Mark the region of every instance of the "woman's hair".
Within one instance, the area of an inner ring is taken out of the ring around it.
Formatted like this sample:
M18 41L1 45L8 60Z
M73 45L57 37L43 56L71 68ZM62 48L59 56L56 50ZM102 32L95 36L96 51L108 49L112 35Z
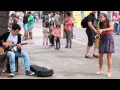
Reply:
M71 16L71 13L70 12L66 12L67 17L68 16Z
M100 13L100 15L102 15L107 19L103 22L99 24L103 25L101 26L105 25L109 25L110 19L109 21L108 17L106 13Z
M58 25L55 26L61 28L59 27L62 27L58 24Z
M53 25L54 26L54 21L52 19L50 22L50 26ZM53 23L53 24L51 23L52 21Z
M32 14L29 10L28 14Z
M109 22L110 20L109 21L108 17L106 13L100 13L100 15L102 15L106 18L105 22Z
M49 23L47 22L44 23L44 24L47 29L49 27Z

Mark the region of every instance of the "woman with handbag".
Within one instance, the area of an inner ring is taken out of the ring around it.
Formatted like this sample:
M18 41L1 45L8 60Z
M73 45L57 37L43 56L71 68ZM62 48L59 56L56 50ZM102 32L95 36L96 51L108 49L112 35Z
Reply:
M113 32L114 28L112 22L108 19L106 14L105 13L101 13L99 17L100 22L99 25L98 33L101 34L100 37L99 53L99 71L95 74L103 74L102 68L103 62L103 56L106 52L107 54L107 58L108 66L108 70L107 77L111 77L111 73L112 63L112 53L116 52L115 51L114 45Z

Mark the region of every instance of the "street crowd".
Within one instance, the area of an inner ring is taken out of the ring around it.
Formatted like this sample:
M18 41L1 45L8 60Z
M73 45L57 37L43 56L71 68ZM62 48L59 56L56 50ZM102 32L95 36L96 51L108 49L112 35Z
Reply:
M97 73L95 74L103 74L102 68L103 64L103 56L106 52L107 56L108 66L108 71L107 76L110 77L111 77L112 73L111 68L112 70L112 53L116 52L115 51L114 42L113 33L116 33L116 35L119 35L120 31L120 17L118 14L118 12L115 12L115 14L113 18L113 21L110 21L105 13L100 13L99 17L97 18L96 19L95 15L97 11L92 11L87 17L87 24L85 28L86 28L86 34L88 37L88 42L86 47L86 51L85 58L90 59L95 58L99 58L99 69ZM0 45L6 47L8 46L6 42L5 44L5 41L12 41L16 44L17 44L16 50L12 52L11 50L8 54L9 55L7 55L10 60L10 68L11 72L10 76L14 76L15 74L15 60L14 58L16 54L18 57L22 57L24 58L26 73L26 75L33 75L33 72L30 71L29 58L28 54L25 52L23 50L21 54L20 52L19 54L18 49L21 49L21 38L18 39L19 35L19 30L20 32L21 28L17 23L18 18L16 16L12 15L11 16L9 22L9 34L7 34L7 36L9 38L3 38L6 34L2 34L4 35L0 36L0 40L2 40L4 39L4 42L0 41ZM48 46L49 44L47 43L50 43L50 46L55 46L55 50L59 50L61 45L60 41L61 37L61 25L59 12L54 13L56 14L50 13L51 14L46 14L43 19L43 31L42 29L43 35L43 46ZM73 29L73 25L74 25L70 12L66 12L65 14L65 18L63 23L64 25L64 30L66 37L66 43L65 48L72 48ZM24 12L23 22L24 32L25 30L24 36L24 40L28 40L29 39L28 36L29 36L31 40L33 37L33 28L35 19L31 12ZM95 38L96 34L100 36L99 41L99 48L96 48ZM90 56L90 49L94 44L94 50L93 57ZM99 53L98 50L98 49L99 49ZM99 21L99 25L98 23ZM14 21L11 21L12 20Z

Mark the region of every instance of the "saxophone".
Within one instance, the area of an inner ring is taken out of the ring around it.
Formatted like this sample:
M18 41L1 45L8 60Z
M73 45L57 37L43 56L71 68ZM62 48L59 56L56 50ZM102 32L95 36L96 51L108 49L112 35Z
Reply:
M98 48L99 48L100 36L100 35L97 31L97 34L95 36L95 47ZM100 20L97 25L97 29L101 28L99 26Z

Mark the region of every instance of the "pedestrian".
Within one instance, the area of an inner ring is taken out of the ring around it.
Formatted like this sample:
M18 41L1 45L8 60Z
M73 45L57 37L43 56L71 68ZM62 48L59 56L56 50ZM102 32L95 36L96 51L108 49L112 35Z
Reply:
M13 20L13 24L17 24L18 22L19 17L16 15L16 12L11 15L11 16Z
M88 44L87 45L85 58L92 59L93 59L94 56L96 58L98 58L99 57L96 45L94 43L95 40L95 36L97 32L96 28L97 26L97 20L95 16L95 15L97 11L92 11L87 17L87 23L86 32L88 39ZM94 44L94 52L93 56L92 58L90 55L90 49L93 45Z
M47 13L45 16L45 21L49 21L49 17Z
M45 22L45 15L42 15L42 18L43 22L42 20L43 24L42 22L43 26Z
M99 17L100 23L99 25L100 29L98 29L98 32L101 34L100 39L99 55L99 72L98 70L97 74L102 74L103 73L102 69L103 61L103 56L106 52L107 53L107 57L108 67L108 71L107 76L110 77L111 77L111 72L112 74L111 70L112 66L112 53L116 52L115 51L114 45L113 32L114 28L113 27L113 23L110 21L105 13L101 13Z
M55 22L55 15L56 14L52 13L51 18L51 20ZM54 24L55 24L55 23L54 22Z
M118 31L119 19L119 12L115 11L114 14L113 18L114 24L114 34L115 32L117 36L118 32L116 31Z
M30 39L32 39L33 35L32 31L34 22L34 17L31 12L28 12L28 30Z
M12 28L11 32L7 32L3 33L0 37L0 47L1 47L5 46L3 47L8 48L9 45L8 45L7 41L13 42L15 46L16 45L18 46L13 47L13 50L7 52L7 57L9 60L10 68L10 72L12 72L8 75L11 77L13 77L17 74L15 74L16 69L15 62L15 57L22 57L24 61L25 74L28 76L34 75L34 72L31 72L30 69L30 62L28 53L22 50L21 39L21 35L19 33L21 29L20 25L16 24L15 23L12 27Z
M48 23L44 23L43 32L43 46L46 45L47 47L48 43L48 39L49 31L49 27Z
M118 36L120 33L120 18L119 16L119 21L118 25L117 34Z
M57 11L55 14L55 18L54 22L55 20L55 25L61 24L59 23L60 21L60 17Z
M66 36L66 47L64 48L71 48L72 43L71 36L72 24L72 20L70 12L66 12L65 16L66 14L66 19L64 23L64 29Z
M60 42L61 34L61 30L60 25L56 25L56 27L54 31L54 33L56 44L56 48L55 49L59 50L60 48Z
M52 13L51 13L47 16L49 16L49 23L50 23L52 15Z
M49 32L50 32L49 39L51 46L54 46L54 28L55 30L54 21L52 20L50 21Z
M24 31L25 31L24 34L25 40L28 40L28 15L25 11L24 13L23 19L23 23Z
M12 29L13 21L12 17L9 17L8 26L8 31L10 32Z

